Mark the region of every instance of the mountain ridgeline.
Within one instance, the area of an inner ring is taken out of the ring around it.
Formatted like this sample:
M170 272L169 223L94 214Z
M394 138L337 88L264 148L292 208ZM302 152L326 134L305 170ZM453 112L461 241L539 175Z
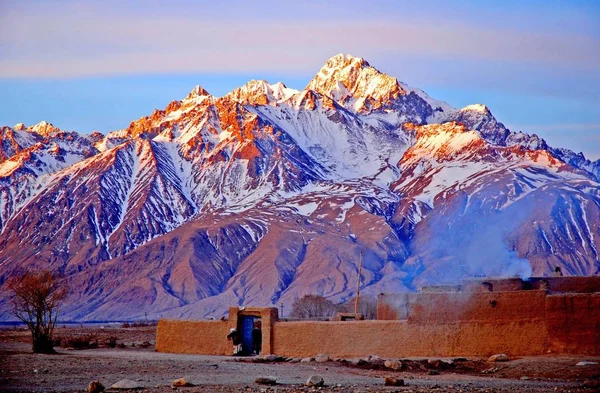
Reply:
M362 291L367 294L413 290L428 284L452 282L473 275L512 276L548 275L558 265L566 275L598 274L600 267L600 161L592 162L569 150L551 147L540 137L510 130L496 120L487 106L476 104L458 110L377 70L362 58L339 54L329 59L303 91L255 80L219 98L196 86L188 96L131 123L128 128L106 134L66 132L45 123L0 127L0 319L10 319L6 279L29 270L49 269L66 278L71 290L61 318L76 320L121 320L148 317L219 317L232 305L289 305L304 294L319 294L340 302L352 297L356 286L360 252L364 255Z

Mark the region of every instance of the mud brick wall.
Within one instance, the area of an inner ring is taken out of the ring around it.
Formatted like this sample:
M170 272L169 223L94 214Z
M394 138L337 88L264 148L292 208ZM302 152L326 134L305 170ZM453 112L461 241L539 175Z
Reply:
M413 324L403 321L303 322L276 322L273 331L273 353L284 356L304 357L313 356L319 353L325 353L332 357L359 357L369 355L378 355L382 357L433 356L488 355L501 352L510 355L538 355L544 352L547 337L545 323L538 321L511 321L495 323L480 322L432 324Z
M483 321L494 323L501 321L537 321L544 324L545 316L545 305L546 291L515 291L513 292L490 292L468 293L464 292L454 293L437 293L417 294L414 303L410 304L408 321L412 323L439 323L450 322Z
M540 289L543 280L546 282L550 291L557 292L568 292L587 293L600 292L600 276L578 277L536 277L529 280L533 289Z
M379 295L377 307L377 320L392 320L407 319L413 323L432 323L470 321L486 321L511 320L515 321L536 319L543 320L545 316L545 305L546 291L516 291L512 292L489 292L469 293L465 292L443 293L412 293L386 294Z
M226 355L231 355L232 351L232 344L226 339L230 326L228 321L191 321L169 320L161 319L158 323L157 330L156 351L161 352L189 354Z
M600 293L593 294L569 294L551 295L546 298L546 307L547 325L549 340L549 350L556 353L567 353L593 355L600 355Z
M482 284L485 282L492 284L494 292L501 291L519 291L523 289L523 280L520 278L502 278L498 279L490 278L484 279L465 279L461 286L462 291L467 292L482 292Z
M411 304L415 302L417 298L417 293L393 293L391 294L382 294L378 295L377 304L377 320L404 320L408 318Z

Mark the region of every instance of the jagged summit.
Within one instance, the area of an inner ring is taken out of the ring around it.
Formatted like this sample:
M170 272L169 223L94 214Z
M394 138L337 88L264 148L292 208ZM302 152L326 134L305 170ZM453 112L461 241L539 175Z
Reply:
M339 102L349 109L366 112L371 109L376 109L386 102L392 101L407 93L401 86L397 79L379 71L362 58L344 54L338 54L328 60L307 86L306 89L311 89L328 96Z
M199 85L196 85L192 90L185 98L184 100L193 100L200 97L210 96L210 93L209 93L203 88Z
M43 136L47 136L54 132L56 132L61 131L56 127L55 127L50 123L44 120L43 120L38 123L32 126L27 128L28 131L36 133L39 135Z
M242 104L259 105L266 105L275 103L286 99L299 92L294 89L290 89L281 82L270 84L264 80L251 80L244 85L227 94L226 96Z
M487 114L491 114L490 110L486 105L477 103L479 104L472 104L465 107L459 110L464 112L469 111L483 113Z

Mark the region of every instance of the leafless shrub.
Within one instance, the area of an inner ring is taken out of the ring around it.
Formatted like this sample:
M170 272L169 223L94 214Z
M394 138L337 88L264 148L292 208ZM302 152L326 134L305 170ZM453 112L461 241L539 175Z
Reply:
M86 334L87 335L70 336L61 338L61 346L65 348L84 349L91 349L98 348L99 344L97 339L94 335Z
M8 281L8 288L13 292L14 296L12 300L13 314L28 327L32 335L32 348L35 353L54 353L52 338L58 315L58 307L67 294L68 290L66 284L60 281L49 271L41 271L39 272L28 272L21 276L15 277Z
M110 348L115 348L117 345L118 338L114 336L110 336L104 340L104 345Z
M358 309L358 313L363 315L365 319L369 320L373 320L377 318L377 301L375 298L367 296L362 296L359 298ZM355 298L351 298L346 302L340 305L341 311L348 313L354 313L355 302Z
M292 306L291 318L314 318L331 317L338 311L337 306L329 300L321 296L315 295L305 295L294 303Z

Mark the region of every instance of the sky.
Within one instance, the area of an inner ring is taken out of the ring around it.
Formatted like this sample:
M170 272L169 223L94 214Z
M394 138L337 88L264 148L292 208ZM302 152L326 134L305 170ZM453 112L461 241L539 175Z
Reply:
M46 120L61 128L87 133L96 130L105 132L126 127L132 121L185 96L198 84L214 95L221 96L252 79L265 79L272 83L280 81L293 88L302 89L328 58L340 52L365 58L371 65L458 108L475 103L485 103L497 119L513 130L539 134L552 145L584 152L589 159L600 159L600 1L486 1L363 1L345 0L289 2L277 1L122 1L0 0L0 125L31 124Z

